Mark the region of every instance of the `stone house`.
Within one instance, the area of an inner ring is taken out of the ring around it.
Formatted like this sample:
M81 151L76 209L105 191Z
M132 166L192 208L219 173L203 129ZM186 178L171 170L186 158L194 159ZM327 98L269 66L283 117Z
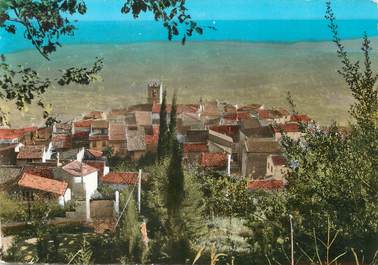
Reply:
M112 148L113 155L120 156L126 156L127 154L127 148L126 125L123 123L110 123L109 126L109 134L108 147Z
M109 122L106 120L94 120L91 124L91 130L89 136L89 145L90 149L94 149L100 151L101 151L106 147L108 146L109 135L108 134Z
M280 141L282 137L282 132L284 133L290 138L294 140L298 140L303 134L300 129L300 127L298 123L294 123L292 122L290 123L280 124L276 126L274 126L274 135L275 141Z
M19 151L17 155L17 165L25 165L29 163L36 163L41 162L43 163L51 159L52 153L52 144L51 142L47 148L43 145L30 145L22 146Z
M260 178L264 178L266 175L267 163L267 159L269 155L273 154L277 154L277 156L281 152L279 143L272 140L262 139L257 139L249 138L245 143L242 148L241 159L241 175L245 177L256 179Z
M146 152L145 131L143 128L139 127L137 128L127 128L126 132L127 142L127 153L129 157L133 160L139 160Z

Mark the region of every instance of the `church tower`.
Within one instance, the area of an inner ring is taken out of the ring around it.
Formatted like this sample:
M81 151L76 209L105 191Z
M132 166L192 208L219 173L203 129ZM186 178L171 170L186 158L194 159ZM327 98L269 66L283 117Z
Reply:
M152 80L148 83L147 92L148 96L147 100L149 104L161 104L162 99L162 95L163 91L162 82L159 80Z

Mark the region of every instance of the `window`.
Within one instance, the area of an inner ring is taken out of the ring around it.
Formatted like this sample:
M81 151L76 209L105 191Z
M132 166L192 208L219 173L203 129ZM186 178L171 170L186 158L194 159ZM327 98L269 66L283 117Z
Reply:
M92 147L95 148L96 148L96 141L93 141L92 143Z

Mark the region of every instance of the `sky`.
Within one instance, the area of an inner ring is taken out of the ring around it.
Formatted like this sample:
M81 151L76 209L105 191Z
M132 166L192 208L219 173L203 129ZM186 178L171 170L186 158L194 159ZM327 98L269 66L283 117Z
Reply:
M193 18L197 20L233 20L238 19L242 20L267 19L323 19L325 11L325 0L187 0L187 5ZM332 0L334 10L338 19L378 19L378 5L374 2L378 0ZM77 17L81 20L132 20L131 15L122 15L120 12L122 5L126 0L87 0L88 11L85 16ZM146 20L153 19L148 14L140 18Z

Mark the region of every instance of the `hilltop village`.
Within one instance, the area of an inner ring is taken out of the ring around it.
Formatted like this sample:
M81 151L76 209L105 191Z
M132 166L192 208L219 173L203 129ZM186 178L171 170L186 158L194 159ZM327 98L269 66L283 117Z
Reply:
M137 161L148 155L156 152L159 135L160 109L163 87L160 81L154 80L147 84L147 102L122 109L114 109L108 112L93 111L71 121L56 124L51 128L39 128L35 127L16 129L0 128L0 190L11 193L18 192L23 200L30 201L37 195L56 201L62 206L73 200L77 203L74 210L66 213L66 217L90 220L95 217L110 215L115 211L119 211L119 199L117 194L113 203L101 200L101 193L98 189L100 185L109 187L116 192L125 187L138 184L140 180L146 177L141 171L129 172L114 172L107 161L110 156L132 161ZM297 139L301 136L300 123L308 123L312 119L306 115L291 114L285 109L268 109L259 104L233 105L226 102L200 100L195 104L177 104L177 134L182 142L185 163L193 163L200 167L221 172L225 174L248 179L247 189L283 189L285 185L285 167L286 161L281 152L280 141L283 131L290 138ZM171 105L167 105L167 115L170 115Z

